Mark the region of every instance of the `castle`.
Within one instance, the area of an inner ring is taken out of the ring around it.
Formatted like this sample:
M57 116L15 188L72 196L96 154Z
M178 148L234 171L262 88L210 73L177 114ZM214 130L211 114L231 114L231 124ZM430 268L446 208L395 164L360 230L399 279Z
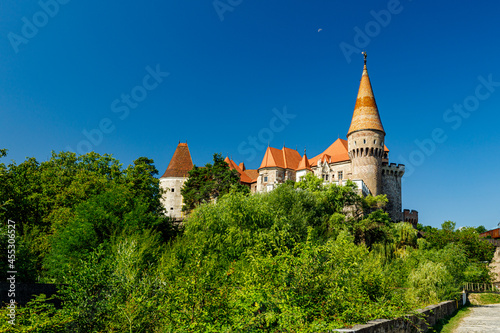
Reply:
M236 170L240 176L240 182L250 187L252 193L272 191L276 186L288 180L299 181L302 176L311 173L320 178L326 183L341 185L348 179L356 184L360 195L373 195L386 194L389 201L385 209L394 221L418 222L418 212L406 210L402 211L401 179L405 171L405 165L389 163L388 157L389 151L385 144L385 134L367 70L365 53L364 66L352 119L347 135L347 140L337 139L324 151L318 155L309 159L304 151L302 157L298 151L284 147L280 149L268 147L265 153L259 168L255 170L246 169L244 163L237 164L227 157L225 161L229 164L230 168ZM168 215L178 220L183 219L182 206L182 197L180 190L193 166L191 157L187 143L179 143L166 171L160 179L160 184L166 191L162 199Z

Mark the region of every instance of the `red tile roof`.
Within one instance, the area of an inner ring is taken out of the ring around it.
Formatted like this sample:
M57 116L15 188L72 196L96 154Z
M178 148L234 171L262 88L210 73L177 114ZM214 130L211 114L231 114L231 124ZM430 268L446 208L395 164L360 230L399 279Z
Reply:
M311 170L311 166L307 157L306 153L304 153L304 154L301 161L298 166L297 170Z
M250 170L244 170L244 172L251 180L252 178L252 182L256 182L259 175L259 174L258 170L252 169L248 169Z
M323 162L333 163L345 161L349 161L350 159L348 155L348 145L347 141L339 138L326 149L325 151L309 160L311 166L316 166L319 159Z
M225 161L231 170L235 170L239 173L241 182L249 184L254 182L258 179L255 176L255 180L251 177L238 165L232 160L227 157L226 156ZM244 163L240 163L241 166Z
M165 172L161 178L170 177L187 177L189 171L193 168L193 164L187 143L179 143L167 168Z
M259 169L263 168L272 167L279 167L285 169L290 169L297 170L298 167L302 158L299 153L295 150L288 148L284 147L280 150L275 148L268 147L266 151L265 155Z

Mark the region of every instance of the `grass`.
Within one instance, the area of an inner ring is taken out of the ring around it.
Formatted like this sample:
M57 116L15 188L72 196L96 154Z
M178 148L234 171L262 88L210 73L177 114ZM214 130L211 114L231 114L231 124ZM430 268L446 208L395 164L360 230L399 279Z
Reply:
M430 330L430 332L445 333L450 333L454 331L458 326L462 318L466 317L470 311L469 305L461 308L449 317L441 320Z
M475 294L475 302L472 304L476 305L495 304L496 304L500 303L500 294L488 293L483 293L479 294Z

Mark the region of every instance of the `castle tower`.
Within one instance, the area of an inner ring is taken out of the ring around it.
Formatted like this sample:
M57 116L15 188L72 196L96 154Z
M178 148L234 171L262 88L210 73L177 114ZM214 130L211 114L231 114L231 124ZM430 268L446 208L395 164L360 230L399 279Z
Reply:
M164 191L161 201L165 209L165 213L176 220L181 220L185 217L182 211L183 201L181 193L181 189L184 183L188 178L189 171L193 168L193 164L187 143L182 143L180 141L167 168L160 180L160 185Z
M352 180L360 179L364 181L373 196L378 195L382 193L382 160L384 153L384 145L385 133L378 110L367 70L366 61L366 53L364 53L364 66L356 102L350 127L347 135L348 141L348 153L352 163Z

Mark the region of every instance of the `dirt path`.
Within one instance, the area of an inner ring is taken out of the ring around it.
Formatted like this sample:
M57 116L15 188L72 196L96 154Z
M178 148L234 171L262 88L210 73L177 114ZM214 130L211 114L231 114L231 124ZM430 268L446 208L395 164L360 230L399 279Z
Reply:
M500 332L500 304L492 304L488 305L476 306L471 308L471 312L468 317L463 318L458 327L453 333L481 332Z
M483 305L471 307L471 312L467 317L463 318L458 327L453 333L482 332L500 332L500 304L491 304L489 305ZM495 275L494 282L500 282L500 247L497 247L493 260L490 264L491 270ZM471 301L474 305L473 299L475 294L470 294Z

